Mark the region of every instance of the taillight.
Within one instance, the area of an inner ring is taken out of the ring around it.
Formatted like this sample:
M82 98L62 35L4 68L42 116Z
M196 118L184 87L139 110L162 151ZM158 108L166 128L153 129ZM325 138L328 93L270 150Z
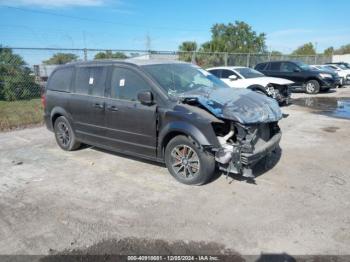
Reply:
M46 105L46 96L45 92L42 92L41 97L41 102L44 109L45 109Z

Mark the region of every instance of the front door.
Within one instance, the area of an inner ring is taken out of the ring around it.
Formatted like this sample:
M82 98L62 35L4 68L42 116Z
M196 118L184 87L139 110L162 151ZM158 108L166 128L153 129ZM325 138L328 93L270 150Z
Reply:
M294 82L293 86L301 86L303 83L303 74L301 70L298 66L293 63L289 62L282 62L280 67L281 77L292 81Z
M157 113L155 104L150 106L141 104L137 99L137 95L140 91L147 90L151 91L151 84L137 70L127 67L112 67L111 76L109 86L109 98L106 99L106 135L109 140L110 145L124 152L151 158L156 158L156 125Z

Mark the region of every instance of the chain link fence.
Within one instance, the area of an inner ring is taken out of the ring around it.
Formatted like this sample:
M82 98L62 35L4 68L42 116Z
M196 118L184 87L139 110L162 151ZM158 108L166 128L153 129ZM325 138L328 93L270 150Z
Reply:
M42 118L42 113L40 107L40 96L42 88L44 87L50 74L59 64L63 64L70 61L85 61L97 59L123 59L127 58L136 59L162 59L179 60L194 63L204 68L216 66L243 66L254 67L257 63L275 60L285 60L302 61L308 64L322 64L326 62L330 62L333 58L320 55L312 56L293 56L287 55L273 56L268 53L264 54L240 53L227 53L217 52L213 53L201 52L184 52L133 50L115 50L93 49L68 49L46 48L18 48L0 47L0 130L21 125L16 122L39 122ZM30 117L25 120L21 119L23 114ZM26 108L25 112L20 110Z

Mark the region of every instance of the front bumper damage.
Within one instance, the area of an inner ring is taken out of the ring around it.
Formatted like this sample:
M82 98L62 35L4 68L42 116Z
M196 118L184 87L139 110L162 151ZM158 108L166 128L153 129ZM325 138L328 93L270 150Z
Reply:
M267 91L268 95L275 99L280 104L289 104L291 97L291 87L288 85L276 85L269 84L269 86L267 86Z
M245 129L245 134L242 134L242 131L237 133L238 139L233 143L225 143L224 141L230 134L225 137L218 138L223 147L215 149L215 159L219 165L219 169L228 173L240 174L245 177L250 178L254 178L252 169L260 160L269 155L278 148L282 135L277 123L270 123L268 124L260 125L257 127Z

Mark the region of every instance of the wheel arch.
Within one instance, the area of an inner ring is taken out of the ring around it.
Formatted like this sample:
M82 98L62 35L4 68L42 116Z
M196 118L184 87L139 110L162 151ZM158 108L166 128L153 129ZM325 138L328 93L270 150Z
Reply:
M249 89L253 91L260 91L267 95L268 95L265 87L261 85L255 84L251 85L246 88Z
M55 122L58 117L62 116L66 117L70 124L72 125L72 118L70 114L64 109L61 107L55 107L51 112L50 116L51 122L52 127L53 127Z
M185 122L181 122L179 121L177 122L172 122L166 125L159 134L158 139L159 142L158 147L159 156L162 158L164 157L164 151L166 147L170 140L179 135L183 135L189 137L195 141L199 146L207 146L214 145L208 139L202 131L193 125Z

